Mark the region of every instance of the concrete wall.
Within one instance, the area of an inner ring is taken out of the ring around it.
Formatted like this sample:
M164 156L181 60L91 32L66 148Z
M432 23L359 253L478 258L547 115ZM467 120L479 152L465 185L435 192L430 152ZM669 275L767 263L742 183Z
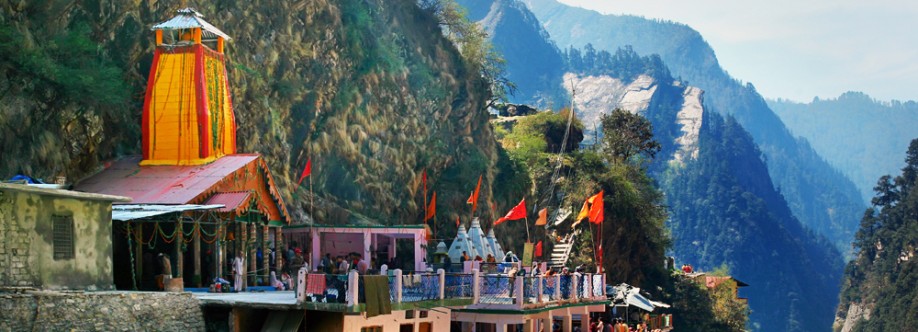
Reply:
M196 299L189 293L95 292L34 292L27 294L0 293L0 331L160 331L204 331L204 321Z
M35 287L46 289L113 289L112 275L111 202L42 195L33 193L5 189L0 197L0 286ZM52 241L52 215L72 216L74 224L74 259L54 260Z
M414 310L414 317L410 319L406 319L406 310L394 310L388 315L381 315L367 318L365 312L358 315L344 315L343 331L359 331L364 327L381 326L383 331L399 331L402 324L413 324L413 331L420 331L420 324L423 322L428 322L432 324L432 331L450 331L450 309L443 307L439 307L434 310L427 310L427 318L420 318L420 314L421 310Z

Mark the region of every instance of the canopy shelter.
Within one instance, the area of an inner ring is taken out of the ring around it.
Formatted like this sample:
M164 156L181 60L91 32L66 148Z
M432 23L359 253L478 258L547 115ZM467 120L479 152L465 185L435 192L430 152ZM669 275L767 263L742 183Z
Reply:
M609 292L609 295L616 306L635 307L650 312L654 310L653 302L640 294L640 288L635 287L624 283L612 287L612 292Z
M232 257L243 255L246 265L247 284L266 283L271 270L283 265L281 255L276 255L274 261L269 261L271 248L281 248L281 227L288 222L287 212L264 162L258 155L237 154L225 156L205 165L179 165L141 166L139 156L125 158L110 164L108 168L76 185L78 191L120 195L134 198L131 204L113 204L112 215L115 232L113 236L116 282L118 289L155 289L151 283L151 277L162 270L157 256L161 253L170 255L174 277L182 277L186 287L206 286L216 277L232 280Z
M423 225L377 226L362 226L297 225L284 227L284 234L291 242L301 238L300 243L307 243L303 239L307 238L310 245L309 256L309 265L312 270L316 270L322 257L329 253L332 257L345 256L351 253L357 253L372 264L371 268L379 268L381 264L391 262L396 265L389 264L389 269L401 268L405 270L424 271L427 266L424 260L426 256L427 244L427 232ZM406 240L411 242L413 247L413 257L397 257L397 240Z

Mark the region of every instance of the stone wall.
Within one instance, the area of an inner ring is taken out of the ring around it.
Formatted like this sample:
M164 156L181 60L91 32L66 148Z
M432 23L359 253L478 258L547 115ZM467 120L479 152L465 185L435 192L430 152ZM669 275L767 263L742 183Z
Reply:
M29 292L20 294L12 293L0 293L0 331L68 331L72 330L85 331L204 331L203 315L196 299L189 293L119 292Z

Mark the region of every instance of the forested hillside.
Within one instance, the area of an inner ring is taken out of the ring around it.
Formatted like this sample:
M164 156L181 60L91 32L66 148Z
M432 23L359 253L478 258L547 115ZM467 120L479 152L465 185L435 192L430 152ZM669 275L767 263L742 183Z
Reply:
M482 200L510 206L510 197L492 194L491 188L499 174L499 154L484 106L490 98L488 85L473 62L468 61L443 34L438 19L409 0L317 0L309 1L229 1L193 3L206 19L233 37L226 52L238 130L239 151L263 153L297 221L305 221L307 187L296 188L292 185L310 157L316 204L315 218L327 223L411 223L421 220L420 174L426 169L434 190L438 190L440 220L453 220L479 176L484 174ZM20 172L47 179L64 174L73 181L98 169L105 160L138 152L141 103L153 52L152 24L171 18L186 1L104 1L11 1L0 6L0 87L4 92L0 97L0 175L8 177ZM480 212L490 213L491 204L481 204Z
M719 114L705 113L700 138L700 154L697 160L688 162L682 167L674 167L660 176L661 185L666 194L671 213L670 225L674 239L674 251L681 261L693 263L705 270L712 270L722 263L727 264L735 277L751 285L743 291L750 301L752 328L763 331L825 331L830 325L834 302L831 296L838 288L842 262L838 253L831 244L806 230L792 214L782 196L774 190L760 152L747 132L732 118L723 119Z
M841 171L857 185L866 202L872 197L876 179L883 175L896 173L904 164L899 156L908 146L909 141L918 136L918 103L913 101L903 102L896 101L888 102L877 101L865 94L857 92L847 92L834 99L815 99L808 103L799 103L786 100L770 100L769 105L781 118L793 134L804 138L811 143L814 149L830 163Z
M914 331L918 325L918 258L915 253L918 249L918 172L918 139L911 141L907 151L904 168L898 176L885 175L878 180L871 206L864 214L854 244L857 254L856 259L850 262L845 271L845 278L841 295L836 328L845 331Z
M733 78L719 66L714 52L699 33L686 25L631 16L603 15L593 11L568 6L553 0L524 0L549 33L554 42L562 48L590 44L598 50L612 50L629 45L638 53L644 55L659 54L677 79L705 91L705 103L707 108L718 113L732 115L751 135L766 157L769 173L776 187L786 199L792 211L806 226L827 237L842 251L847 251L857 223L856 217L864 207L863 201L853 183L829 165L804 141L795 139L750 83L744 84Z

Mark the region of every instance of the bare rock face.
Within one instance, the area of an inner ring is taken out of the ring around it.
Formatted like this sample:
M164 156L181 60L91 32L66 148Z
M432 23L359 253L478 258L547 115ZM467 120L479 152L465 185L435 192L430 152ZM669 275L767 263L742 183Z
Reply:
M606 75L597 76L583 76L567 72L564 77L565 86L574 96L577 113L588 130L600 127L599 116L617 108L645 116L654 101L662 93L659 88L661 83L647 75L641 75L629 83ZM681 134L674 138L676 149L673 153L673 160L680 163L698 157L698 140L704 111L703 100L703 91L695 87L684 87L678 82L670 82L667 91L672 91L672 87L681 91L681 105L676 114L676 123L680 128Z
M845 317L837 317L832 330L843 332L851 332L856 324L862 319L865 320L869 320L871 312L868 307L859 303L851 303L849 306Z

